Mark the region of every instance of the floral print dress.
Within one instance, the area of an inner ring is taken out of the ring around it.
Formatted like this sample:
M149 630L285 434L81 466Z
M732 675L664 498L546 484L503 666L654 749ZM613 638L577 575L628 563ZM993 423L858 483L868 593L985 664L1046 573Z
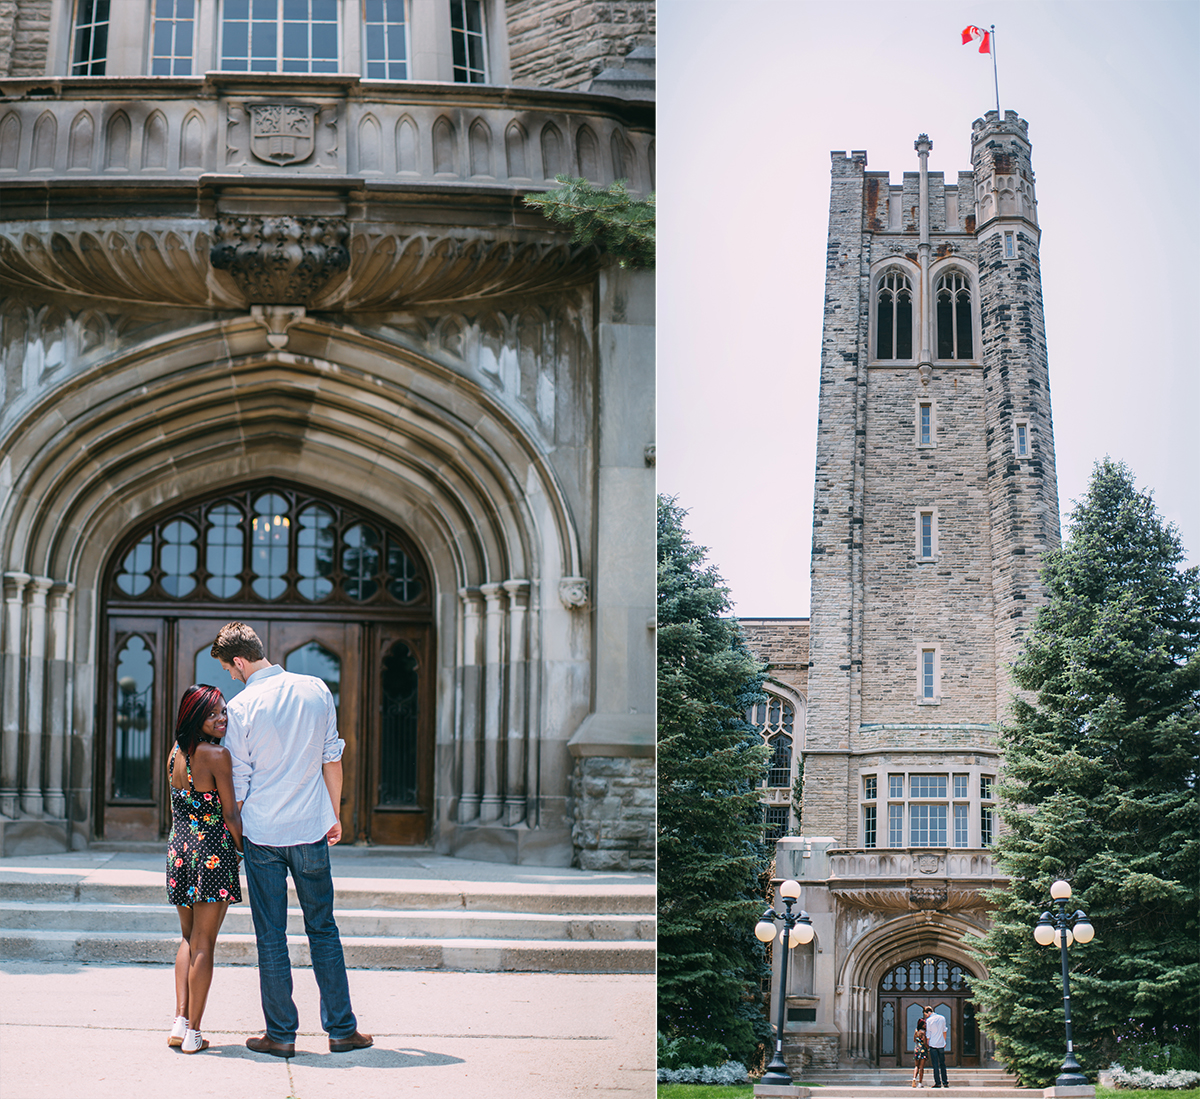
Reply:
M189 757L185 757L188 782L187 790L171 787L173 825L169 840L167 863L168 901L175 906L189 907L197 903L242 901L237 852L225 822L219 794L215 791L197 792L193 781ZM172 773L177 745L168 763L168 776Z

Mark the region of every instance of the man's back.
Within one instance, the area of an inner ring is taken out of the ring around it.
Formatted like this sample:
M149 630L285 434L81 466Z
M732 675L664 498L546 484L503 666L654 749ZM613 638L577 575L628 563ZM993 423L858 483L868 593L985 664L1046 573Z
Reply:
M944 1048L946 1036L946 1023L943 1017L935 1012L929 1016L926 1022L926 1029L928 1041L931 1048Z
M250 675L244 690L228 702L229 726L226 742L233 757L235 794L242 805L245 834L254 842L276 847L316 842L337 822L322 772L322 764L340 759L344 743L338 738L335 705L328 687L318 678L287 672L276 664Z

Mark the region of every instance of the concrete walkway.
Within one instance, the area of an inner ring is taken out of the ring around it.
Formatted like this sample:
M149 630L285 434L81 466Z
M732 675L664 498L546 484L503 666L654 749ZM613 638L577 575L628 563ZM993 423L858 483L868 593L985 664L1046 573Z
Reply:
M289 1061L252 1053L243 1046L246 1036L263 1032L255 968L221 965L219 939L217 966L202 1029L212 1048L189 1058L166 1045L174 1004L172 969L165 966L0 961L0 1099L158 1099L169 1094L198 1099L390 1099L411 1094L446 1099L552 1099L577 1094L648 1099L655 1095L654 975L648 974L473 973L448 971L352 969L349 982L360 1029L375 1035L376 1045L367 1050L331 1055L319 1023L318 997L311 970L299 968L293 972L301 1025L296 1058ZM338 889L369 882L400 892L410 883L444 891L456 883L491 883L496 891L534 888L571 894L653 888L650 876L489 864L446 858L422 851L389 852L334 848L334 876ZM162 874L162 852L84 852L0 860L0 879L145 881Z

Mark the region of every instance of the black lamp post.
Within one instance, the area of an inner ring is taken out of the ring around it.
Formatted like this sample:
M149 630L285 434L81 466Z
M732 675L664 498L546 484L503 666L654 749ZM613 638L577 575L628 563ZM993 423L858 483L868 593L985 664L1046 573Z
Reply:
M1071 887L1066 881L1058 880L1051 885L1051 895L1057 907L1057 913L1043 912L1034 930L1034 938L1039 945L1046 946L1056 943L1060 946L1066 1038L1066 1054L1059 1075L1056 1079L1056 1087L1086 1086L1088 1082L1074 1054L1071 1015L1067 947L1073 941L1084 945L1094 938L1094 930L1083 910L1077 910L1068 918L1066 911L1067 902L1071 896Z
M793 1082L782 1052L782 1047L786 1014L786 991L788 962L787 949L799 944L809 944L814 936L814 930L807 912L793 913L792 908L800 896L801 888L797 881L788 880L781 883L777 892L786 907L782 914L769 907L755 926L755 936L765 944L776 939L777 922L782 924L778 941L784 947L780 961L780 976L778 1017L774 1055L759 1083L773 1085L789 1085Z

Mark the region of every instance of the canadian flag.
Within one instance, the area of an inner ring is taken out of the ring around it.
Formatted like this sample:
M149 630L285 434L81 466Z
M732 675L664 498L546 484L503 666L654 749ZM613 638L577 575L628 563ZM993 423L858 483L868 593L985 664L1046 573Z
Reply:
M979 53L990 53L990 34L976 26L970 25L963 29L962 34L962 44L967 44L975 40L980 40Z

